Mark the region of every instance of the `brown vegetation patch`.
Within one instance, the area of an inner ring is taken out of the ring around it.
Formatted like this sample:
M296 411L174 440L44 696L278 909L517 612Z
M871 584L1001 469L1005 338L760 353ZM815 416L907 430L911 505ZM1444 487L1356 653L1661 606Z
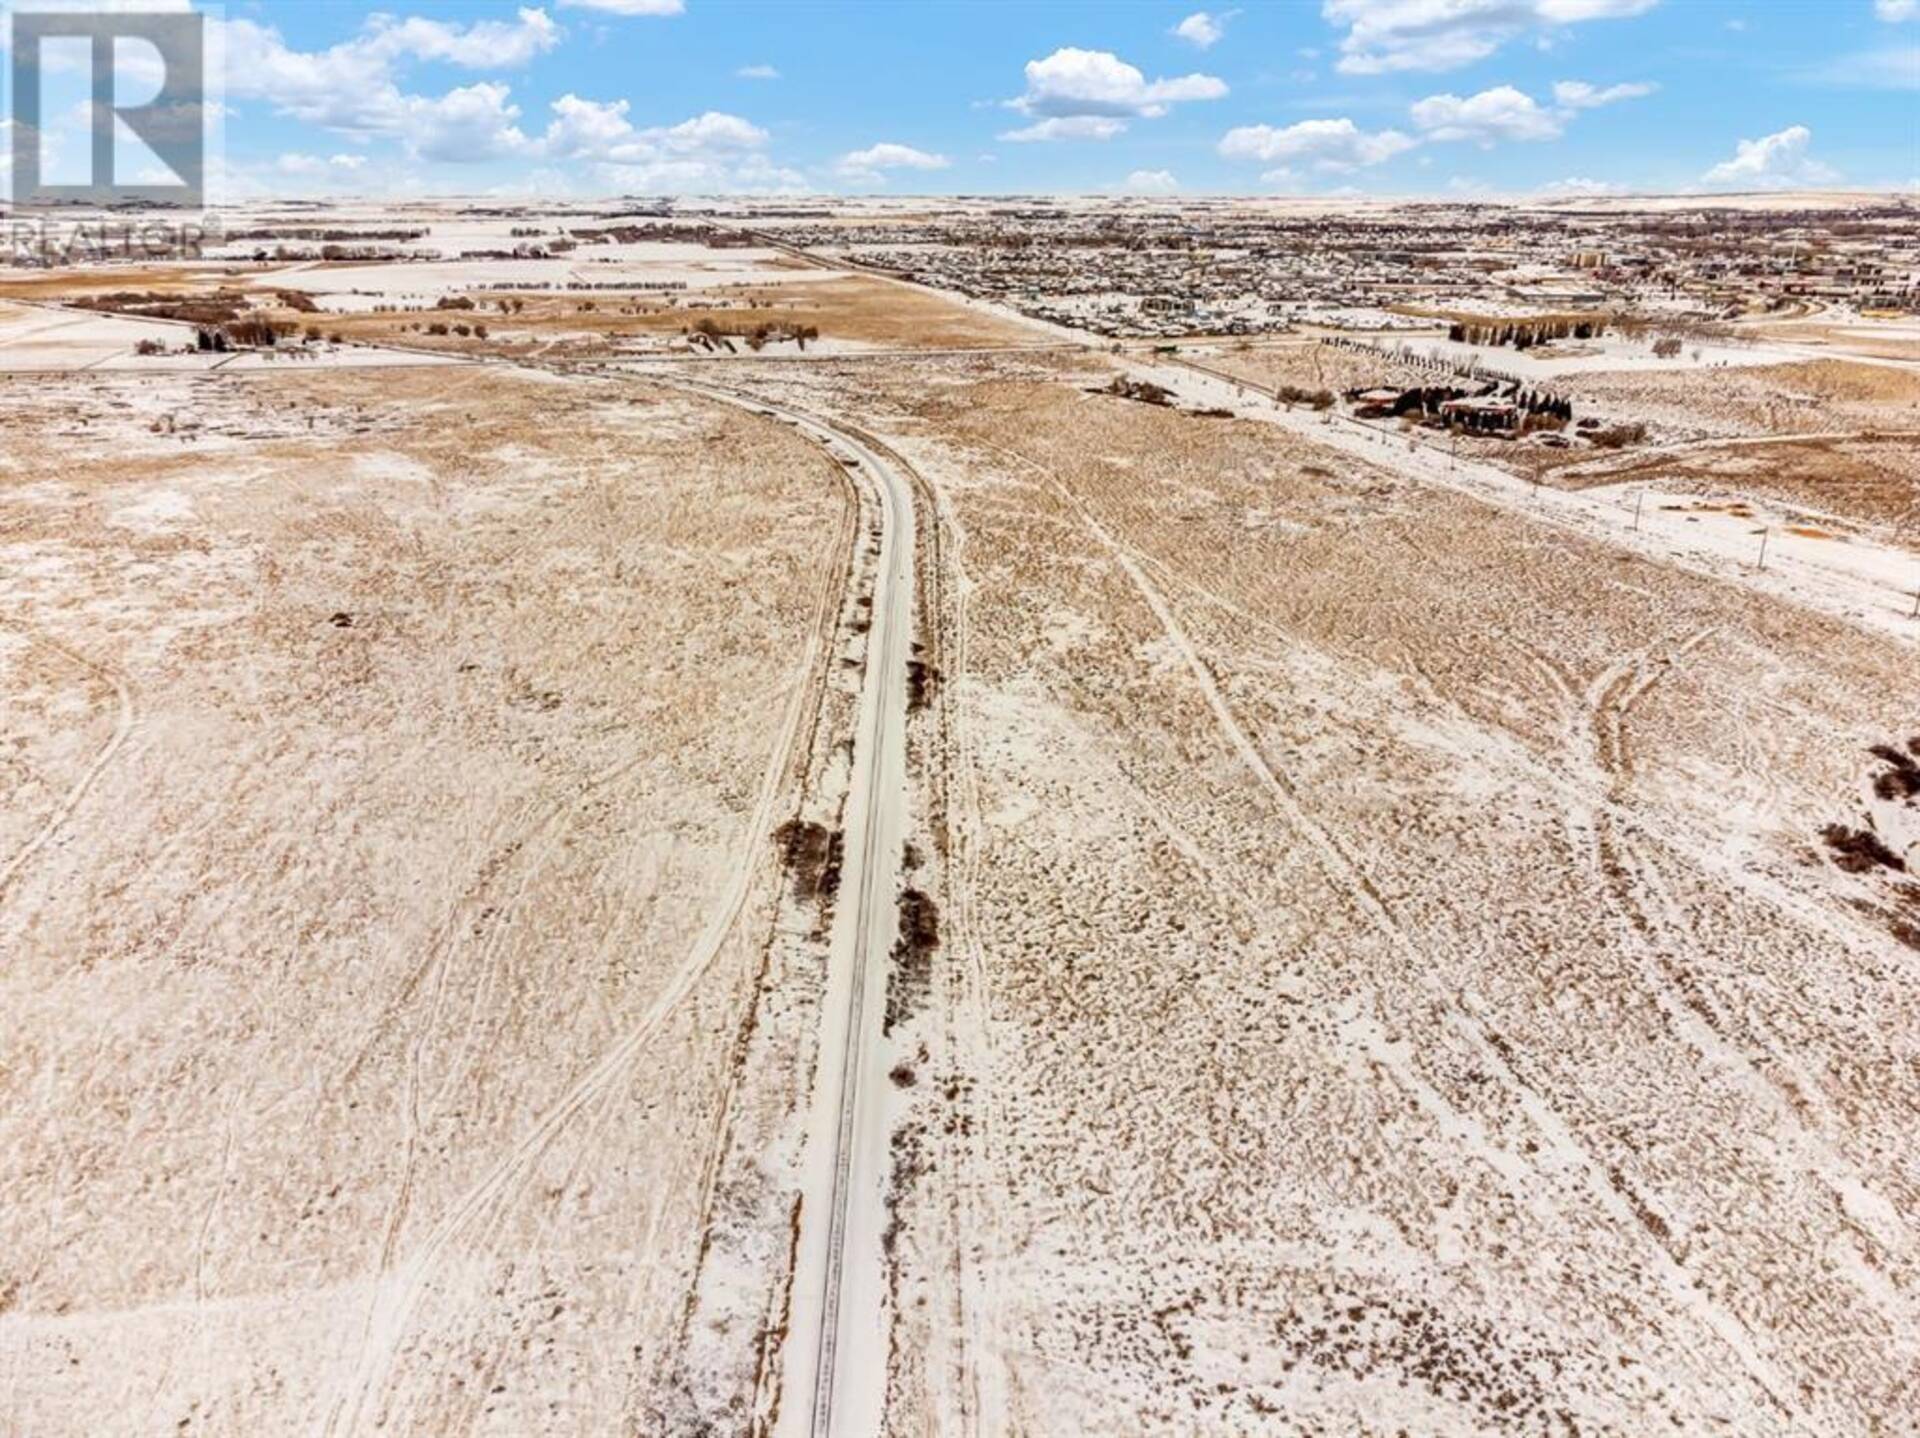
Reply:
M924 1003L931 989L932 957L939 944L939 917L934 901L923 891L911 886L902 891L899 901L899 936L892 953L893 967L889 977L883 1032L891 1035L896 1026L911 1019Z
M840 830L830 830L820 823L794 818L785 822L773 833L783 864L791 876L794 895L804 901L822 901L830 903L837 893L843 864L844 836Z
M1870 831L1833 823L1822 828L1822 837L1833 854L1833 863L1845 872L1857 874L1868 873L1880 867L1904 873L1906 864L1878 836Z

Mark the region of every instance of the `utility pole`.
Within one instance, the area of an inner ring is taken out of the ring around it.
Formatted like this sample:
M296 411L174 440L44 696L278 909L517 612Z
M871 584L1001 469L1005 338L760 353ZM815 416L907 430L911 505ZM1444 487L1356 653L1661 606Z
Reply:
M1766 553L1770 529L1763 528L1758 531L1761 537L1757 566L1758 570L1764 570Z
M1634 512L1633 528L1635 532L1640 532L1642 511L1645 491L1636 491L1636 500Z

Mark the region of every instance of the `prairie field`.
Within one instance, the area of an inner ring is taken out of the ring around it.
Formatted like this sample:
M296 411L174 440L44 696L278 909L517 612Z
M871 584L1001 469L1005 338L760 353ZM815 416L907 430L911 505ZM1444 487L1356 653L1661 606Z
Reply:
M1719 265L1675 200L1574 200L1549 211L1265 201L1063 201L790 198L679 210L443 201L259 209L221 259L0 274L0 1384L4 1434L853 1436L1897 1434L1920 1403L1920 998L1920 379L1858 333L1904 334L1800 301L1799 233L1840 201L1746 206L1747 269ZM1406 311L1523 312L1526 293L1639 287L1635 345L1544 345L1479 364L1391 351ZM1881 244L1905 212L1858 201L1818 263ZM1165 341L1224 295L1260 334ZM1702 358L1638 343L1671 321L1714 340ZM1684 276L1606 261L1601 228ZM1242 298L1306 294L1323 325Z

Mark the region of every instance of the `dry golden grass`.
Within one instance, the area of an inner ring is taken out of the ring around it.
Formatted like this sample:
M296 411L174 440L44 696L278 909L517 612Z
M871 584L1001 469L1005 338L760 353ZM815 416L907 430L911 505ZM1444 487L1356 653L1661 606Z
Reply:
M1225 348L1197 359L1209 368L1271 391L1283 385L1316 390L1324 388L1339 394L1347 390L1434 382L1431 371L1398 362L1391 358L1306 340Z
M1752 378L1815 394L1834 400L1884 405L1911 412L1920 409L1920 373L1881 364L1864 364L1837 358L1763 368L1750 372Z
M590 353L605 342L637 337L674 338L706 319L728 332L744 333L761 324L811 326L822 340L875 348L973 348L1033 343L1032 331L881 279L851 275L845 278L790 285L775 283L716 287L677 297L672 304L657 295L604 292L475 293L476 310L331 315L306 318L350 339L399 342L463 352L491 349L524 350L551 344L557 353ZM485 342L425 334L419 327L433 323L486 323L491 337ZM501 299L518 299L523 306L518 313L501 314ZM794 353L792 344L781 344L769 353Z
M1587 461L1558 471L1557 482L1571 489L1630 483L1687 493L1724 494L1731 492L1801 507L1816 514L1879 529L1890 539L1920 545L1920 439L1836 439L1811 437L1778 443L1697 445L1674 451L1627 452L1607 461Z
M703 1187L742 1108L734 1038L751 1012L782 882L768 834L795 801L806 695L819 693L854 515L839 469L785 427L638 383L615 386L472 368L264 378L64 378L1 386L0 516L0 908L0 1341L9 1425L24 1433L308 1431L337 1411L421 1432L662 1432L686 1352L677 1328L715 1216ZM750 1387L757 1335L743 1323L701 1353ZM780 1273L770 1262L751 1271L754 1312L773 1301ZM738 884L740 909L710 953L700 942ZM784 1212L766 1243L784 1253Z
M1909 361L1920 360L1920 341L1894 331L1879 331L1870 323L1837 326L1814 324L1757 327L1753 332L1758 336L1797 343L1830 345L1838 351L1882 359Z
M1325 1432L1863 1431L1901 1405L1913 1349L1898 1291L1856 1281L1864 1258L1905 1276L1920 1256L1903 1222L1920 1193L1886 1117L1920 1114L1909 956L1883 916L1891 890L1858 885L1820 857L1820 825L1854 817L1870 744L1911 732L1920 676L1904 648L1771 597L1594 543L1262 424L1197 418L1085 391L1087 379L1021 358L779 375L780 393L868 416L942 494L942 604L931 606L944 747L927 764L947 808L943 1010L914 1030L930 1071L968 1079L910 1098L916 1153L898 1249L906 1354L926 1353L927 1388L895 1390L903 1430L940 1412L942 1364L969 1359L1006 1371L1004 1432L1266 1431L1274 1411ZM978 1271L977 1339L954 1355L943 1286L952 1271Z
M0 276L0 297L50 303L124 291L155 292L190 296L264 272L261 266L210 262L204 265L120 266L27 272Z

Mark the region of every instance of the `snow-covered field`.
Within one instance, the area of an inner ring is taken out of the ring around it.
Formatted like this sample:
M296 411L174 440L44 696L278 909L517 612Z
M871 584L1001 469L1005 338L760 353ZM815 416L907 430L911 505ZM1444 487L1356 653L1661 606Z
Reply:
M1577 355L1480 351L1492 366L1565 382L1582 410L1652 431L1625 447L1463 442L1268 399L1281 384L1340 390L1427 371L1321 338L1124 351L996 308L758 252L679 244L584 248L559 261L459 259L596 217L552 208L469 216L454 205L259 208L257 226L428 226L404 263L281 266L244 277L261 294L301 288L341 314L304 354L136 355L191 328L58 308L59 276L16 277L0 313L0 1414L23 1433L801 1433L825 1373L864 1435L1897 1434L1920 1368L1920 1001L1920 483L1910 471L1918 394L1898 364L1807 363L1799 327L1669 360L1609 338ZM538 287L644 278L729 293L685 310ZM368 311L517 286L453 323ZM75 277L73 293L185 285L185 268Z
M606 245L587 247L561 259L427 260L371 264L344 263L296 267L260 276L253 283L264 288L294 288L316 296L328 309L357 310L380 304L430 305L443 296L478 290L564 290L577 286L619 288L670 285L694 289L757 283L782 285L836 279L832 271L773 266L779 256L773 251L713 250L687 245Z
M773 830L810 802L841 724L832 640L855 513L835 467L782 428L651 386L589 386L473 366L426 372L36 378L0 386L0 1077L0 1350L6 1427L20 1433L372 1431L684 1431L690 1394L751 1388L754 1340L688 1342L689 1294L737 1254L760 1302L775 1290L788 1221L713 1183L720 1156L744 1143L754 1172L780 1168L809 1050L817 954L768 955L774 926L804 934L819 901L791 898ZM787 964L786 1015L755 1015L760 989ZM741 1069L748 1026L761 1069Z
M1842 869L1824 834L1873 826L1904 844L1920 809L1876 797L1881 758L1920 741L1920 621L1851 607L1885 575L1815 575L1825 540L1776 551L1757 572L1732 515L1636 539L1621 495L1590 495L1591 526L1506 476L1427 470L1371 434L1193 417L1084 390L1101 372L1009 358L762 374L766 391L869 417L939 496L942 573L922 637L940 697L916 726L924 853L936 856L942 945L928 974L902 964L894 1052L903 1066L892 1376L896 1423L941 1432L963 1411L986 1431L1121 1432L1383 1432L1859 1432L1898 1407L1920 1342L1898 1293L1920 1259L1914 1170L1883 1116L1920 1107L1912 1066L1915 886L1892 868Z
M58 372L85 369L124 357L131 358L142 340L176 346L192 332L176 325L109 315L18 305L0 301L0 372Z
M1611 336L1593 340L1566 340L1541 349L1519 350L1466 343L1439 336L1422 336L1392 343L1404 343L1416 354L1454 364L1478 364L1489 369L1544 382L1565 375L1589 372L1669 371L1777 365L1810 358L1808 350L1787 343L1760 341L1746 343L1688 342L1679 354L1666 358L1654 353L1650 340L1627 340Z

